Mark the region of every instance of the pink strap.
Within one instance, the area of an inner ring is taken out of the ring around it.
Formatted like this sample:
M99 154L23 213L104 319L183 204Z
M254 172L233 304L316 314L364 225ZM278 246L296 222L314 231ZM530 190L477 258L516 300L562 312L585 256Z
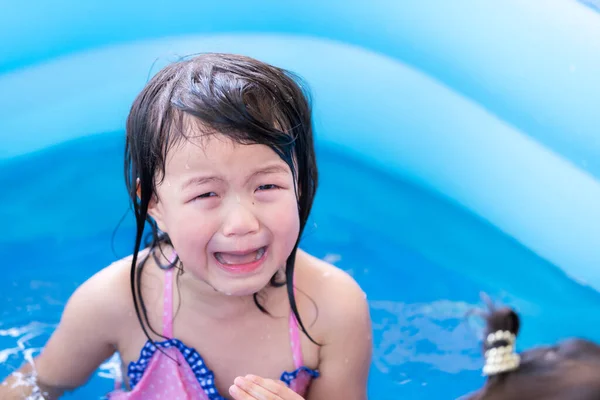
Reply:
M294 365L296 369L300 368L304 364L300 338L299 328L297 320L293 312L290 312L289 325L291 343Z
M173 272L174 268L169 268L165 273L165 277L163 299L163 336L171 339L173 335L173 318L172 314L173 306ZM176 253L174 253L169 263L173 263L177 256Z
M297 320L292 310L290 310L289 324L290 338L291 340L292 354L295 368L297 369L301 367L304 363L301 345L299 330L299 325ZM296 293L295 284L295 273L292 278L294 290L294 293Z

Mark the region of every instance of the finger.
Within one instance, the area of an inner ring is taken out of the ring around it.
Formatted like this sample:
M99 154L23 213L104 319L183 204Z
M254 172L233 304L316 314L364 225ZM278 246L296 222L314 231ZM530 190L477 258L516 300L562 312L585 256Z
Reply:
M288 400L284 397L281 397L277 394L272 392L266 388L253 381L243 377L238 377L234 380L234 384L239 387L245 392L249 394L253 399L260 400ZM264 380L265 382L268 380Z
M231 396L232 396L234 400L258 400L250 394L242 389L241 387L235 384L229 388L229 392Z
M304 400L303 398L292 390L283 382L279 380L275 380L267 379L257 376L253 375L247 375L246 379L253 382L263 388L267 390L277 396L279 396L275 399L280 398L283 400Z

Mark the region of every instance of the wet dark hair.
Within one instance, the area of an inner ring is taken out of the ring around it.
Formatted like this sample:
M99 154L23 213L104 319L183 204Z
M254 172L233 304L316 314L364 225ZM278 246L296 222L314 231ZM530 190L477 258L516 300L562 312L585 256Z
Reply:
M141 274L147 258L137 261L146 226L150 228L146 243L152 256L162 268L172 268L179 264L177 259L168 265L161 265L154 249L159 249L162 244L172 245L167 234L159 230L156 223L148 214L149 202L157 194L155 189L164 178L167 155L172 148L182 141L213 133L221 134L240 144L261 144L270 147L289 166L296 181L300 232L296 243L285 265L285 281L278 281L276 273L269 283L274 286L286 286L290 305L302 331L311 339L298 312L293 286L294 266L298 245L309 216L317 188L318 176L313 140L311 108L309 92L300 78L290 72L248 57L230 54L207 53L180 60L159 71L147 84L133 103L126 124L125 178L136 221L136 235L131 266L131 287L136 313L146 336L151 340L148 330L162 337L150 324L141 291ZM254 302L262 312L269 313L260 303L259 294L254 294ZM200 134L189 126L195 125L202 130ZM197 133L190 137L191 130Z
M580 339L569 339L552 346L537 347L520 353L520 364L517 369L489 376L483 388L476 392L460 399L467 400L534 400L538 399L559 400L600 400L600 347L591 341ZM506 307L497 308L490 304L489 312L484 315L486 322L483 348L484 352L494 347L506 346L507 342L503 340L497 341L490 346L485 339L489 334L501 331L508 331L516 336L519 332L520 322L518 315L514 310Z

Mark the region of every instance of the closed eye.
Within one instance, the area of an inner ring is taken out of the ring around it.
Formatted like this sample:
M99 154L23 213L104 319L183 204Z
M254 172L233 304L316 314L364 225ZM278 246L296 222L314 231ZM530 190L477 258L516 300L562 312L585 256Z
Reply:
M206 198L218 196L217 195L215 192L209 192L200 195L195 198L200 199Z
M280 189L280 187L274 184L265 184L267 185L262 185L257 188L257 190L264 191L272 190L276 189Z

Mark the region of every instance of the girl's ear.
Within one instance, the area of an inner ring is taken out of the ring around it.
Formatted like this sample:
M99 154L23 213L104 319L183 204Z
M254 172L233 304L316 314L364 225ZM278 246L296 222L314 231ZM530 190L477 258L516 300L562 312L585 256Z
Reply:
M150 199L148 206L148 214L154 219L157 224L158 228L163 232L168 233L165 226L163 217L164 215L162 208L162 204L159 200L157 196L153 194ZM139 200L141 197L141 187L139 177L136 182L136 194Z

